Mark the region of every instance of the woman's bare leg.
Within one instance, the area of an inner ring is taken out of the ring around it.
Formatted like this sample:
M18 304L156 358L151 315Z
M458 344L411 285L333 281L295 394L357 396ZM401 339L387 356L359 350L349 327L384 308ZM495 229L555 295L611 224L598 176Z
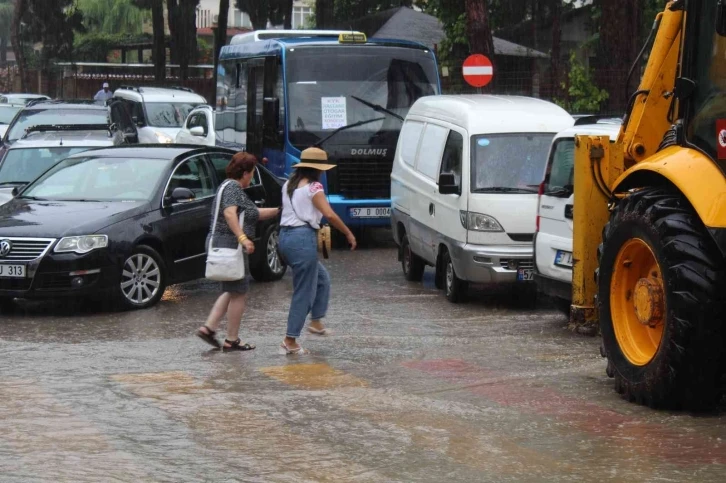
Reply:
M242 317L246 307L246 294L232 294L227 309L227 317L228 321L227 328L227 335L225 343L225 347L229 347L231 345L226 341L236 341L239 337L239 331Z

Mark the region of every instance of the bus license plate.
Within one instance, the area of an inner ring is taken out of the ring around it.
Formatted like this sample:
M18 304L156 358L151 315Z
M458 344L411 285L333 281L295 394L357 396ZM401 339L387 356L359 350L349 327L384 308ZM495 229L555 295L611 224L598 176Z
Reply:
M568 268L572 268L573 264L573 260L572 253L567 251L557 250L554 263L554 265Z
M364 207L362 208L350 208L350 216L353 218L377 218L390 217L390 207Z
M533 281L534 279L534 270L532 269L526 269L520 268L517 272L517 280L520 281Z
M14 265L0 264L0 278L25 278L26 274L26 269L25 265Z

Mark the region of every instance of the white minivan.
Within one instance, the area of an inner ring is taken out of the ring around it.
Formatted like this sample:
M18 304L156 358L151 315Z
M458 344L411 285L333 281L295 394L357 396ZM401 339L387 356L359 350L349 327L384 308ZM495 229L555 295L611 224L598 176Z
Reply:
M573 256L574 152L575 148L574 139L575 135L608 136L611 142L616 141L621 127L622 120L618 118L604 118L598 119L594 116L578 119L575 126L562 131L555 136L550 151L543 181L539 190L538 208L534 248L535 256L535 279L539 291L556 299L563 310L568 313L571 297Z
M511 96L470 95L424 97L415 102L405 119L399 138L391 176L392 228L406 280L421 281L426 264L436 268L436 286L444 289L447 298L453 302L461 301L466 295L469 283L521 284L528 289L533 288L533 238L535 230L537 194L553 137L558 132L574 124L574 119L564 110L554 104L534 98Z

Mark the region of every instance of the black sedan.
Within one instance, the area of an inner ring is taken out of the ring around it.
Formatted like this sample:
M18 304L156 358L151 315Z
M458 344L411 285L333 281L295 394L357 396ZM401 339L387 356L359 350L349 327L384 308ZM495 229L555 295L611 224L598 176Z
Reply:
M211 222L211 213L217 187L225 178L225 169L235 152L215 147L150 145L100 149L76 154L62 161L24 189L11 201L0 207L0 307L8 308L15 298L53 298L65 296L89 296L93 298L109 294L125 308L147 308L157 303L168 285L204 277L206 253L205 241ZM278 220L260 222L257 228L255 253L250 257L250 273L258 281L279 280L287 270L277 256ZM260 207L276 207L281 205L281 180L260 165L246 194Z

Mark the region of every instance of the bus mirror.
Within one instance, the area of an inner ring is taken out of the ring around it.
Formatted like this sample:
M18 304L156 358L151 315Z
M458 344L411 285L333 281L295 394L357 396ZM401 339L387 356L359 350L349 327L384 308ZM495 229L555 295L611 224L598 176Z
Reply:
M718 0L716 16L716 31L721 37L726 36L726 0Z
M270 132L276 132L279 125L279 98L264 98L263 105L263 124L266 130L270 130Z

